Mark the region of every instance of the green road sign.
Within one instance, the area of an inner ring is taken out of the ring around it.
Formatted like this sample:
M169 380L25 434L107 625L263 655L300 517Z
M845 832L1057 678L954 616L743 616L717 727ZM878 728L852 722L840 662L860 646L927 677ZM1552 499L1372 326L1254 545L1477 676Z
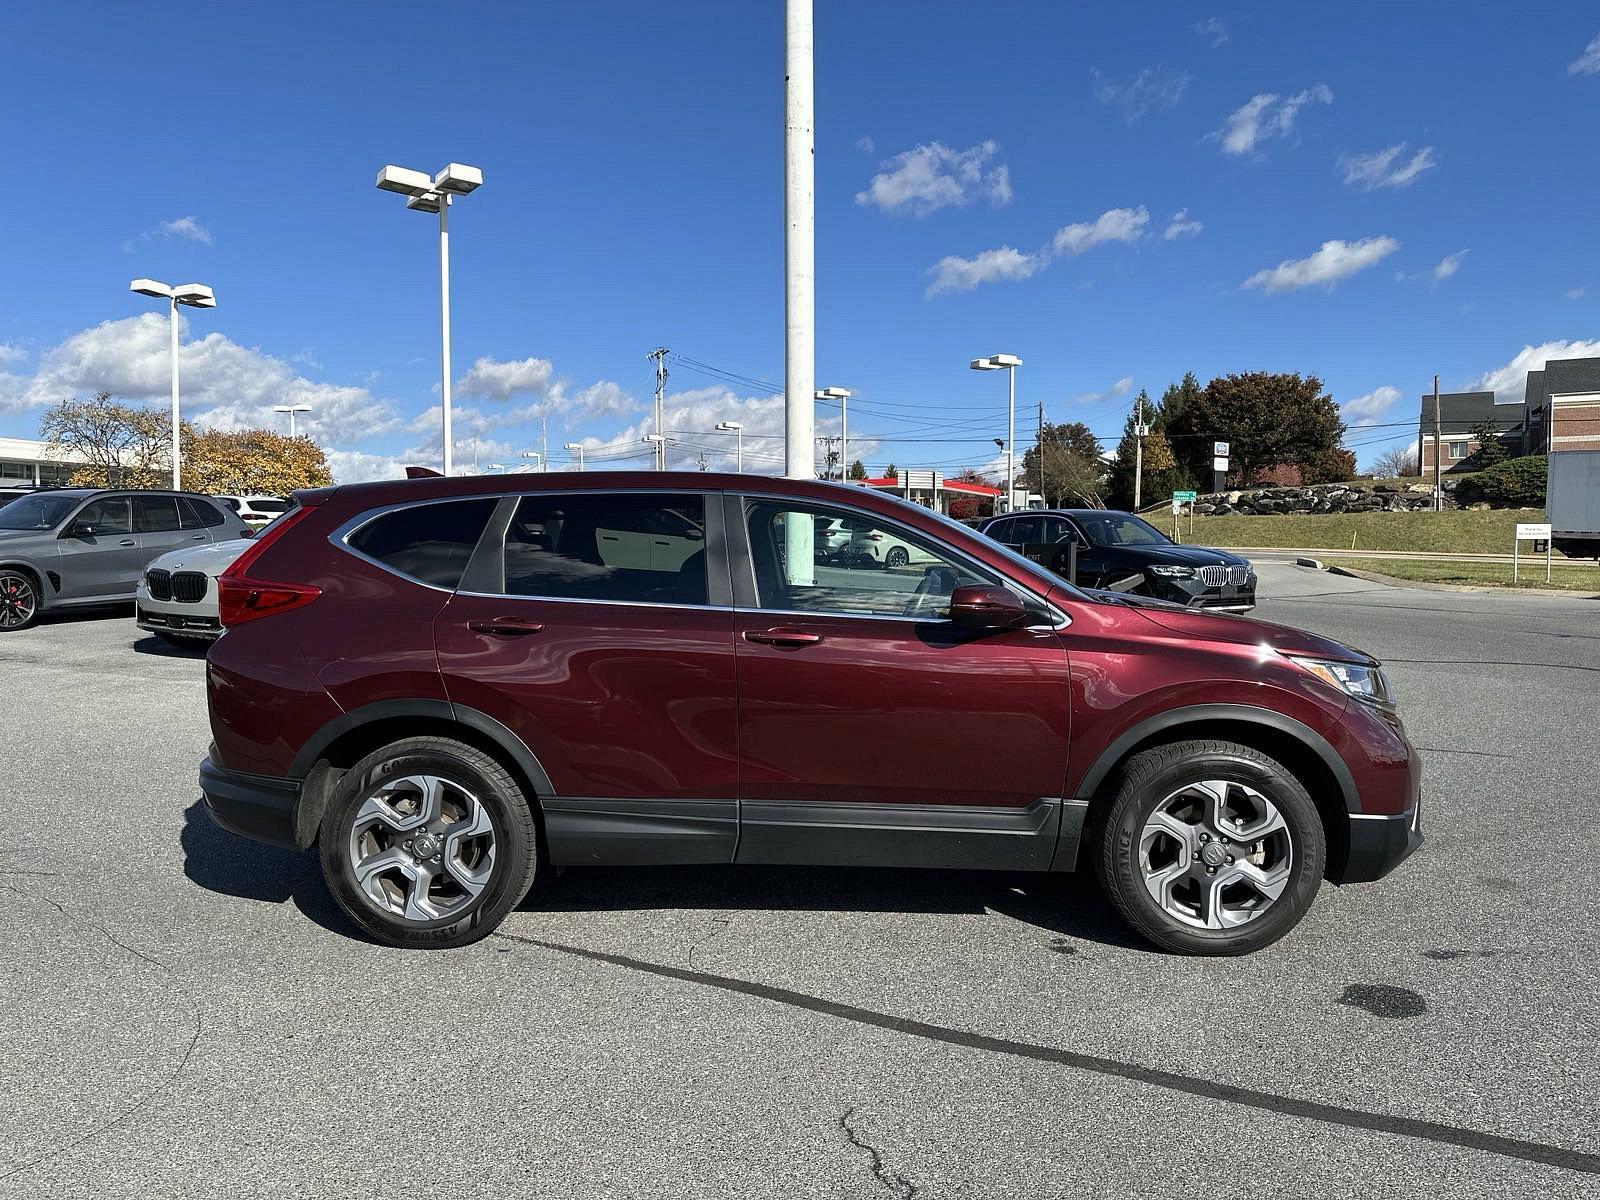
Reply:
M1197 498L1197 492L1190 490L1183 491L1174 491L1172 497L1174 502L1186 502L1193 503Z

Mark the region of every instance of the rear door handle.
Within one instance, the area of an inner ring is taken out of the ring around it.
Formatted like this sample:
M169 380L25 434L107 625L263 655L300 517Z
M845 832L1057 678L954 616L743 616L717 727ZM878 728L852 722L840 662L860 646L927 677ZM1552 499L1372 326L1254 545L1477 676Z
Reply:
M744 632L743 636L749 642L767 645L797 647L819 644L824 640L822 635L794 629L773 628L765 630L752 630Z
M191 536L191 540L196 541L202 541L207 540L208 535L202 534L196 534Z
M484 621L474 620L467 623L468 630L479 633L503 636L520 636L540 633L544 627L542 623L523 619L502 617Z
M121 539L118 544L125 547L134 546L138 543L133 539Z

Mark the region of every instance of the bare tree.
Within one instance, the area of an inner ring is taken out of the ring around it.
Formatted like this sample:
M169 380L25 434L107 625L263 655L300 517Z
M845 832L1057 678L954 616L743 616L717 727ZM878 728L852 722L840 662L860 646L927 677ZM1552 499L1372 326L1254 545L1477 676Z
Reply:
M1414 446L1406 445L1391 448L1376 456L1372 464L1373 475L1377 478L1403 478L1417 475L1419 470L1417 453Z
M40 434L49 444L52 456L84 464L73 475L73 483L117 487L160 487L164 473L170 470L171 442L170 420L153 411L112 401L109 393L101 392L89 400L65 399L46 411L40 422Z

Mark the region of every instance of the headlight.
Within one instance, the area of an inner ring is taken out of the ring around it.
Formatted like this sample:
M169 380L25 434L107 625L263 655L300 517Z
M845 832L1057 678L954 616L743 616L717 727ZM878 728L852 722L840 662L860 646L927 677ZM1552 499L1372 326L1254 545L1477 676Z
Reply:
M1386 676L1380 668L1353 663L1289 656L1296 664L1326 682L1365 702L1387 708L1394 707L1394 699Z
M1171 578L1189 578L1195 576L1195 571L1192 567L1175 565L1153 565L1148 568L1151 573L1159 576Z

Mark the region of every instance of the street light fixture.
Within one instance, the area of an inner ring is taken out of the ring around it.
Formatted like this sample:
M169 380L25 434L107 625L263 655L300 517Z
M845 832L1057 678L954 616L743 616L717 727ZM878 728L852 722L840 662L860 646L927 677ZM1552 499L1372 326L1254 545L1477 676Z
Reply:
M520 457L533 460L541 472L543 471L545 466L543 454L540 452L526 451L521 453Z
M584 445L580 442L570 442L564 444L563 448L570 452L575 452L577 456L578 470L581 473L584 469Z
M1012 511L1014 504L1015 482L1015 369L1022 364L1022 360L1013 354L996 354L983 358L976 358L970 361L971 369L985 371L1005 369L1008 373L1008 431L1004 447L1007 457L1006 485L1003 511Z
M434 176L388 164L377 174L377 188L406 196L406 206L414 210L438 214L439 220L443 450L443 475L452 475L453 459L452 432L449 283L448 230L448 211L454 197L470 193L483 184L480 168L451 162Z
M169 285L147 278L131 280L130 290L143 295L169 300L170 320L171 427L172 445L172 488L179 491L181 466L178 350L179 344L178 306L201 308L215 308L216 302L213 291L209 286L197 284Z
M302 404L298 405L279 405L273 406L273 412L287 413L289 417L290 437L292 441L296 436L296 414L310 412L312 406Z
M486 466L491 471L504 473L505 465L500 463L491 463Z
M835 387L826 387L815 392L815 400L838 400L841 410L841 445L840 460L841 464L840 479L844 479L848 470L848 445L847 400L853 394L852 390Z
M729 432L735 432L737 436L737 446L736 471L742 474L742 436L744 427L742 423L731 421L722 421L715 426L716 431Z
M666 448L669 440L662 434L647 434L642 437L641 442L656 446L658 469L666 470Z

